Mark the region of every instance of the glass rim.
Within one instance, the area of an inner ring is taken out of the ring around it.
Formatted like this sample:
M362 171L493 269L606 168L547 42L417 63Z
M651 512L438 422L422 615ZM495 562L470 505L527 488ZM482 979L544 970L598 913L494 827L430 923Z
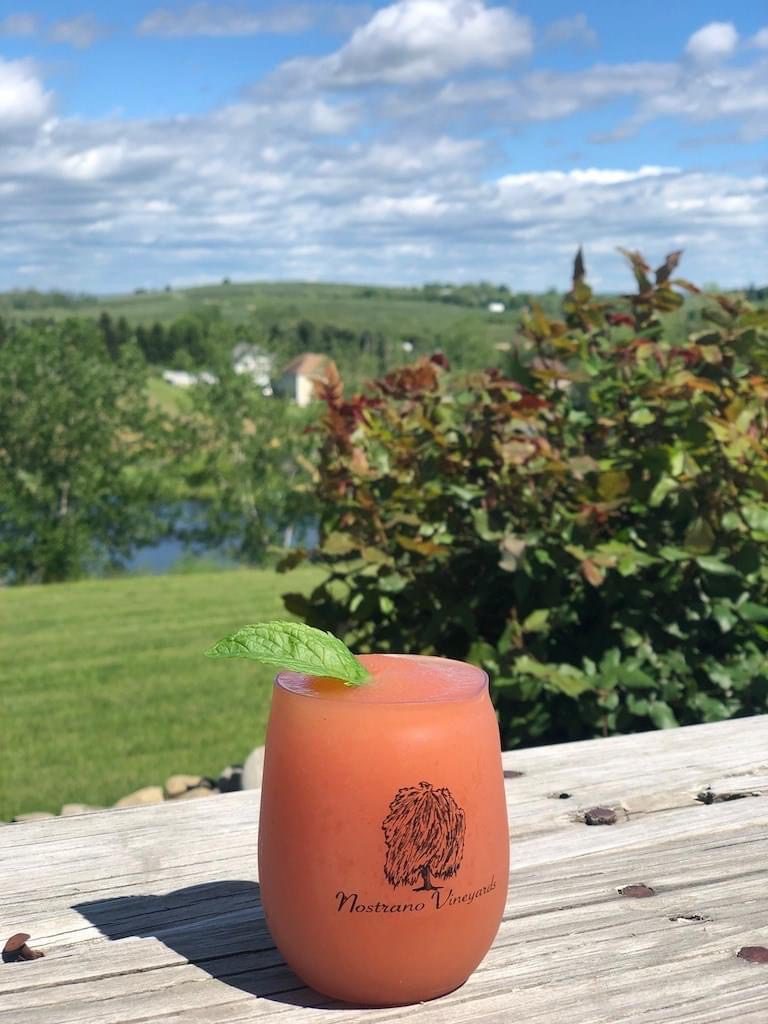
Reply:
M446 705L455 704L469 704L488 694L490 680L487 672L482 668L467 661L439 656L389 652L371 652L358 656L363 660L368 657L392 659L407 659L411 661L439 663L445 665L458 665L471 670L478 677L478 684L469 691L458 696L444 695L421 698L406 698L387 700L350 700L347 705L358 709L362 707L374 708L378 707ZM286 677L306 679L311 677L309 673L281 670L274 676L274 685L282 692L298 698L313 699L318 703L329 701L336 703L344 703L344 693L350 690L341 680L338 695L331 696L327 694L321 699L311 693L293 689L283 684L282 680ZM352 689L364 689L365 684Z

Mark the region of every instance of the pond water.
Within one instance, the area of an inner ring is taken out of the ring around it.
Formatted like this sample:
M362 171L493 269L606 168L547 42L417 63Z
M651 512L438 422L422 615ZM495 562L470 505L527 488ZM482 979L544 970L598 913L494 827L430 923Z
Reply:
M236 561L217 548L201 548L197 546L192 548L177 538L167 538L150 545L136 550L130 559L125 562L125 571L158 574L166 573L182 562L195 557L203 558L207 561L214 562L223 568L236 566Z
M146 546L137 549L124 564L124 569L129 572L160 574L166 573L196 559L201 559L209 564L231 569L239 563L221 546L192 545L177 537L166 537ZM283 539L285 547L292 548L300 546L312 550L317 546L319 537L317 523L300 523L286 534ZM202 524L203 506L186 502L182 509L180 519L188 530ZM168 517L166 509L163 518Z

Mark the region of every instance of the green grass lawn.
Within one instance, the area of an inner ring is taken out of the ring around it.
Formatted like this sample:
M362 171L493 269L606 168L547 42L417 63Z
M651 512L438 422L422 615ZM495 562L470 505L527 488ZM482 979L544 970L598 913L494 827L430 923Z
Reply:
M139 786L162 783L170 773L185 772L216 775L227 764L243 760L252 747L263 742L273 670L247 661L215 662L201 655L208 645L244 623L285 616L280 597L283 591L307 590L322 577L319 570L307 568L283 577L272 571L238 571L97 580L68 584L0 589L0 818L35 810L58 811L64 802L82 802L108 805Z

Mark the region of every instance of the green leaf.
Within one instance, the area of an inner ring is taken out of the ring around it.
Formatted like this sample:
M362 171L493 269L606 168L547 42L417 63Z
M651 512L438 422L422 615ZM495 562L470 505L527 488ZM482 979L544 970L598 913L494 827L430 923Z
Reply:
M618 675L619 681L622 686L633 689L649 689L655 686L656 682L652 677L642 670L637 668L620 668Z
M329 534L324 541L322 545L322 552L329 555L346 555L356 550L358 546L353 538L347 534L336 531Z
M685 639L685 635L681 629L679 624L675 622L666 622L663 626L664 631L670 635L677 637L679 639Z
M598 480L598 492L601 498L606 501L612 501L622 496L628 492L630 487L630 477L625 471L619 470L612 470L601 474Z
M593 689L593 684L586 675L574 666L566 663L558 665L540 662L524 654L515 660L514 665L516 671L541 680L544 684L569 696L576 697L585 691Z
M574 558L580 561L584 560L587 556L587 552L585 548L577 545L565 545L564 550Z
M742 513L745 520L751 529L763 533L768 533L768 504L757 505L756 504L742 506Z
M738 570L733 566L728 564L713 556L698 556L695 560L701 569L713 575L739 575Z
M562 665L559 672L553 673L549 680L550 684L556 689L568 696L575 697L593 688L591 683L586 680L584 674L576 670L571 670L570 666Z
M548 622L550 613L548 609L539 609L534 611L526 617L522 624L522 630L527 633L536 632L540 632L546 629Z
M483 667L492 672L495 676L499 670L497 654L496 649L490 644L485 641L477 640L471 646L467 655L467 661L472 664Z
M393 562L392 558L384 551L372 546L364 546L361 551L361 556L365 562L380 565L391 565Z
M650 506L654 508L659 507L670 493L676 490L678 486L677 481L671 477L664 475L657 483L653 489L650 496L649 501Z
M711 722L724 720L730 717L729 710L726 704L704 693L697 693L690 699L690 705L697 708L700 711L705 722Z
M671 453L669 465L672 476L675 477L681 476L685 468L686 458L686 454L684 450L678 449Z
M671 708L666 702L657 700L650 703L648 709L648 715L656 727L660 729L677 728L679 724Z
M729 693L733 688L733 680L727 668L716 665L711 667L707 668L707 674L711 680L725 691Z
M478 489L454 484L447 488L447 490L465 504L470 504L475 498L480 497L483 493Z
M626 627L622 633L622 640L626 646L635 648L640 646L644 641L644 637L632 627Z
M738 621L732 603L727 600L721 600L712 602L712 615L719 627L722 633L728 633Z
M764 622L768 621L768 607L760 605L756 603L747 601L737 607L736 610L740 617L748 621L757 622Z
M519 679L513 676L504 676L494 675L493 680L492 679L494 689L502 689L515 687L519 685Z
M628 694L626 701L627 708L631 714L641 717L647 716L650 705L648 700L644 698L636 698L633 694Z
M690 560L691 554L685 550L671 546L664 546L659 549L659 553L661 557L668 561L685 561Z
M715 534L708 522L702 517L698 517L691 521L685 531L684 542L686 548L698 554L705 554L710 551L714 545L715 539Z
M247 658L265 664L310 675L337 678L349 685L359 685L368 679L368 672L341 640L332 634L301 623L275 621L244 626L232 635L224 638L204 653L211 658Z
M568 467L578 479L583 479L584 475L594 472L599 468L595 459L588 455L579 455L568 460Z
M617 540L613 540L598 546L590 557L599 564L611 564L615 559L618 572L624 577L632 575L640 568L655 564L657 559L641 551L632 545ZM601 563L601 556L607 556L613 561L610 563Z
M408 584L406 577L396 572L392 572L378 577L378 585L380 590L386 593L400 593Z
M398 544L406 550L412 552L419 554L425 557L431 557L445 553L447 549L444 547L428 540L420 540L415 538L411 538L403 534L397 534L395 538ZM378 552L382 557L382 562L389 561L388 557L382 552ZM365 549L364 553L372 551L377 549Z
M472 515L475 529L478 536L485 541L498 541L502 536L502 531L491 529L489 525L489 518L487 509L483 508L476 508L472 510Z
M619 707L620 699L618 693L614 690L607 691L603 690L599 690L596 702L599 707L609 710L614 710Z
M725 530L742 532L746 529L745 524L738 513L734 511L729 511L724 514L721 521L721 525Z
M618 669L621 663L621 651L616 647L610 647L605 652L601 660L600 667L602 671L608 670L611 671Z
M635 425L641 426L645 426L649 425L655 421L655 415L648 407L640 407L632 412L629 418L629 422Z

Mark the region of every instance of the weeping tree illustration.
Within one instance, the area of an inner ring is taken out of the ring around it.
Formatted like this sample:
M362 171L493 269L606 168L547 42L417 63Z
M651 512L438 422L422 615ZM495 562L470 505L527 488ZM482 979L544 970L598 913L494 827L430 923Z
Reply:
M384 873L391 886L413 886L415 891L428 891L442 888L433 884L432 877L446 879L456 874L462 862L465 831L465 815L447 788L434 788L429 782L421 781L418 786L401 788L390 804L389 812L382 824L387 850Z

